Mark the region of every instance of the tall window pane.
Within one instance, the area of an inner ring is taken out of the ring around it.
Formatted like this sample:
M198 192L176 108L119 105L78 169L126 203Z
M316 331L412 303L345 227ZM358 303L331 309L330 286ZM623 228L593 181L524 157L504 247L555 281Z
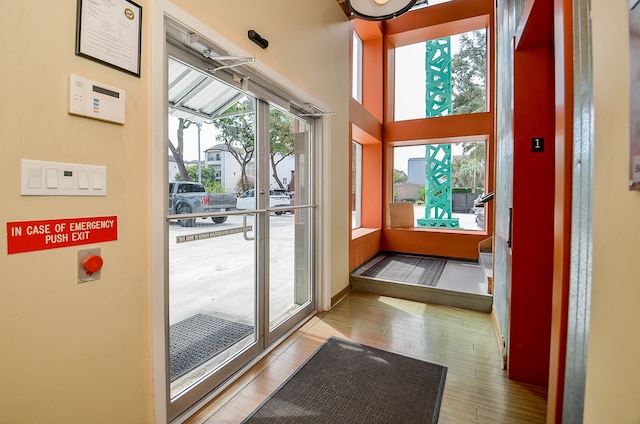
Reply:
M480 112L486 112L486 71L486 28L395 48L395 121Z
M485 141L470 141L458 143L427 144L394 148L394 202L408 202L414 204L415 227L459 229L464 230L481 230L485 229L484 218L484 206L477 207L473 204L485 191Z
M353 229L361 227L362 209L362 145L356 142L352 142L352 209L352 227Z
M363 43L362 41L355 31L353 33L353 45L352 68L352 97L360 103L362 104L362 78L363 56Z

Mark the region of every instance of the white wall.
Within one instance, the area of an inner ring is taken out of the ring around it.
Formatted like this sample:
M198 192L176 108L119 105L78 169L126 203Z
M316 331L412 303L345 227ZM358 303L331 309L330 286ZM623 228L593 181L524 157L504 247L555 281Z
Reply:
M230 154L223 152L222 155L222 159L223 159L221 163L223 184L226 192L236 192L237 188L237 185L241 175L241 167L238 163Z

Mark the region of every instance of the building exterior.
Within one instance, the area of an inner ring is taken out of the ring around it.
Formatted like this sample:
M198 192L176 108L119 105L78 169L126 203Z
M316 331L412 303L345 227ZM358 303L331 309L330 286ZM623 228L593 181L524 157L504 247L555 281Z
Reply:
M238 192L238 185L241 175L241 167L237 160L229 153L228 148L225 144L217 144L205 150L205 165L214 168L218 181L223 185L225 192ZM294 169L293 156L289 156L278 162L277 168L277 173L285 189L288 189L289 184L292 180L292 176ZM246 174L250 182L255 182L256 173L255 159L252 159L247 165ZM279 188L272 171L270 175L271 188Z
M168 163L168 177L169 181L176 181L176 177L180 174L179 168L174 157L169 154ZM185 167L198 166L198 161L185 161ZM205 163L201 163L201 166L205 166Z
M417 184L424 185L425 181L425 157L420 157L418 158L410 158L408 161L408 182L413 184Z
M221 183L225 192L236 192L241 174L241 166L229 152L228 147L224 144L217 144L205 150L205 165L214 168L217 181ZM251 162L247 167L247 177L252 180L255 180L255 162Z

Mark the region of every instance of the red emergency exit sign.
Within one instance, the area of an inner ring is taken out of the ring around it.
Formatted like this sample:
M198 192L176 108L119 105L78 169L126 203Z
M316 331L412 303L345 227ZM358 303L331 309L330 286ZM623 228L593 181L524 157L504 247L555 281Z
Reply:
M33 221L7 222L7 242L8 254L42 250L117 240L117 216L106 216L104 217L76 218L66 219Z

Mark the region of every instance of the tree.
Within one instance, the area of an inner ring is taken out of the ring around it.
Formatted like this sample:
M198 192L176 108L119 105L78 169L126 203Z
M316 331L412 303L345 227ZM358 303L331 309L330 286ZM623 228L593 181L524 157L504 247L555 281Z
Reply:
M183 118L178 118L179 120L177 131L177 146L175 146L169 138L168 142L169 148L175 160L179 170L182 181L191 181L184 163L184 159L183 155L184 149L184 131L191 123L191 121L186 120Z
M270 160L273 176L280 189L286 189L279 177L277 171L277 165L283 160L294 153L294 148L295 136L292 131L294 122L292 117L274 108L270 108L270 127L269 131L270 141Z
M470 33L465 33L460 36L460 50L453 56L451 64L452 68L452 106L453 114L465 114L486 111L486 35L485 31L477 30Z
M470 187L475 194L477 187L483 188L485 181L485 142L466 142L462 143L463 151L463 155L452 163L452 173L454 186L463 187Z
M419 187L417 195L418 199L418 203L420 203L424 204L426 200L426 189L424 186L420 186L422 187Z
M224 189L221 183L217 181L214 169L209 166L201 167L201 180L203 185L204 183L207 192L218 193L224 192ZM197 164L186 167L189 179L187 181L193 181L197 180L198 168ZM180 174L176 174L176 181L185 181L182 176Z
M406 173L405 172L400 170L394 169L393 174L393 182L394 184L405 183L408 181L408 177Z
M238 184L239 191L243 192L253 187L253 183L249 179L247 175L247 166L253 159L255 148L255 112L252 100L246 98L234 105L226 111L224 116L213 121L216 128L220 130L219 134L215 136L217 141L225 144L228 148L229 152L239 164L241 168L241 175Z

